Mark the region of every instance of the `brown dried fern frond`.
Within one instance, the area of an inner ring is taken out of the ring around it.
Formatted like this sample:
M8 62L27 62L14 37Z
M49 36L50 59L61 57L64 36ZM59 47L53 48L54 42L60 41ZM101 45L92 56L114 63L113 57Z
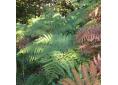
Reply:
M95 52L99 49L97 48L100 48L101 36L101 29L100 25L94 25L92 26L83 28L79 30L76 34L76 41L78 45L79 43L80 47L79 48L82 53L87 53L91 54L92 53L97 53Z
M80 29L76 34L76 39L77 43L82 44L86 42L97 42L101 41L101 35L100 37L101 33L101 31L100 27L101 29L100 25L95 25L97 26L92 26Z
M76 82L68 78L66 78L62 80L62 85L77 85Z
M81 80L79 75L76 69L74 68L73 67L72 72L74 77L77 85L82 85L82 80Z
M67 78L63 79L62 81L62 85L100 85L100 78L99 80L100 75L98 75L96 66L93 60L91 61L90 62L88 65L82 64L81 67L80 73L82 73L82 78L80 78L79 73L74 67L72 70L71 70L74 77L74 80Z
M101 6L100 5L96 7L93 11L89 13L89 18L93 20L94 18L99 24L101 21Z
M93 61L95 66L96 66L98 75L102 74L101 73L101 57L99 52L97 55L97 56L94 57L92 61Z

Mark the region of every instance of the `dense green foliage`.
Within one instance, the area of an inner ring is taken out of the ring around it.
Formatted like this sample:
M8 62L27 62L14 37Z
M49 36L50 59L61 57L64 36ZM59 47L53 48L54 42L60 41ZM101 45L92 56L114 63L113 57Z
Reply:
M62 16L66 16L70 13L78 9L82 9L80 8L84 9L82 8L86 9L86 7L90 7L99 3L101 1L99 0L93 0L95 1L91 0L16 0L16 9L17 7L16 14L16 21L19 22L23 23L27 23L27 20L33 17L33 18L37 18L35 17L42 15L48 7L52 7L54 11L55 10L57 12L59 12Z
M16 57L17 61L17 85L61 85L60 80L66 77L69 77L73 79L73 78L72 74L70 70L71 68L76 67L81 63L85 62L83 61L87 61L89 60L83 56L85 55L81 55L78 50L78 45L76 45L75 38L75 34L79 28L84 26L85 25L90 21L87 16L90 11L100 4L100 0L55 0L55 2L51 2L54 0L44 0L44 2L41 1L43 0L36 0L32 1L26 0L17 0L17 21L24 22L22 23L27 22L27 24L23 24L17 23L16 30L16 34L17 40L16 38L17 46L17 53ZM48 3L53 3L53 5L49 6L43 6ZM27 14L23 14L19 13L20 11L21 10L26 13ZM67 4L67 2L69 4L69 8ZM35 18L32 18L34 14ZM33 7L36 6L38 7ZM37 9L40 8L42 9ZM39 10L38 12L36 11Z

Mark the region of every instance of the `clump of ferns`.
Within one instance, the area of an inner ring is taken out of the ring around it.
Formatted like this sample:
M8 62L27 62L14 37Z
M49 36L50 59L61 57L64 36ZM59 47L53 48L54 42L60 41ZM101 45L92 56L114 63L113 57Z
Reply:
M97 25L95 25L88 27L83 28L78 31L76 35L76 41L78 45L79 43L79 47L80 53L89 55L90 60L93 60L95 64L97 61L96 67L97 67L100 72L101 63L100 65L100 60L101 58L100 59L101 44L101 28L99 24ZM98 60L99 62L97 62Z
M77 66L73 68L71 68L72 73L74 77L74 79L72 78L66 77L62 80L62 84L65 85L69 84L70 85L92 85L90 84L95 85L100 85L100 67L101 63L100 58L100 50L101 44L100 46L101 38L101 30L100 25L93 25L89 27L85 27L79 30L76 35L76 41L78 45L79 43L79 50L81 54L86 54L90 56L86 57L82 55L82 58L80 59L80 63L79 67L81 67L78 71L78 67ZM77 74L79 73L80 75ZM86 61L88 62L85 62Z
M66 74L67 72L69 75L70 71L69 73L70 69L70 67L74 67L75 61L79 60L79 54L76 49L74 49L75 46L74 45L73 38L74 40L73 36L74 37L73 35L68 35L68 36L60 34L56 34L50 35L52 34L46 34L48 35L44 35L38 39L37 39L33 42L28 44L24 49L20 50L19 54L22 54L23 53L27 59L28 62L31 63L35 62L41 65L41 67L43 70L43 72L45 76L48 81L46 82L51 83L52 81L56 81L61 78L59 77L63 78Z
M74 78L65 78L61 80L62 82L61 81L62 85L100 85L100 79L97 73L97 70L95 65L93 61L92 61L90 62L88 63L90 64L83 64L78 67L74 68L71 69L72 74Z

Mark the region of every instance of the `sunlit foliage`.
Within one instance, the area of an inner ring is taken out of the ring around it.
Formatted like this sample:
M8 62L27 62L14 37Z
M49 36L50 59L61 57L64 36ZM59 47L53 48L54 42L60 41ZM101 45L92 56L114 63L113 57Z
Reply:
M17 23L16 26L16 41L17 47L16 45L17 51L16 57L17 63L17 85L62 85L61 79L68 78L74 79L73 74L71 71L72 68L76 68L78 66L83 63L86 63L90 61L89 54L88 56L84 55L81 54L80 50L78 50L79 46L76 41L76 36L75 38L76 33L79 29L92 24L100 23L95 20L95 22L91 19L89 15L94 9L100 5L100 1L98 0L17 0L17 22L26 23L24 24Z

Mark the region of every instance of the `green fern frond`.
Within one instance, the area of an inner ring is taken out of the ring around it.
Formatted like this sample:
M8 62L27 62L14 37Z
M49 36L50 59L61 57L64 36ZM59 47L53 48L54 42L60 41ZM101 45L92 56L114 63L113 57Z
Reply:
M61 34L55 35L57 34L53 34L53 36L51 35L46 35L42 36L38 39L37 39L33 42L28 45L26 45L28 46L20 51L25 54L27 58L27 60L31 63L36 62L44 65L41 67L44 69L45 75L48 80L49 83L55 79L59 79L60 75L62 78L65 74L65 70L66 71L72 67L74 66L74 61L79 58L79 57L76 51L72 50L70 50L74 48L73 37L72 35L68 35L68 36Z
M32 74L34 75L30 75L26 82L26 85L48 85L47 80L43 74L38 75L40 74Z
M59 79L59 77L63 77L65 74L65 73L61 66L59 66L61 65L54 61L51 62L46 62L48 63L43 66L43 67L45 75L48 80L48 83L52 83L50 82L56 79Z
M16 42L18 42L25 37L25 32L27 28L27 25L18 23L16 25Z
M34 56L37 56L42 57L48 55L50 56L51 54L50 53L54 51L59 51L63 52L68 50L69 48L73 48L74 47L73 38L72 37L74 36L71 35L65 36L61 34L62 35L52 35L54 36L50 35L45 35L41 37L38 39L37 39L33 42L28 45L27 46L27 47L23 49L18 53L22 53L32 56L36 57Z

